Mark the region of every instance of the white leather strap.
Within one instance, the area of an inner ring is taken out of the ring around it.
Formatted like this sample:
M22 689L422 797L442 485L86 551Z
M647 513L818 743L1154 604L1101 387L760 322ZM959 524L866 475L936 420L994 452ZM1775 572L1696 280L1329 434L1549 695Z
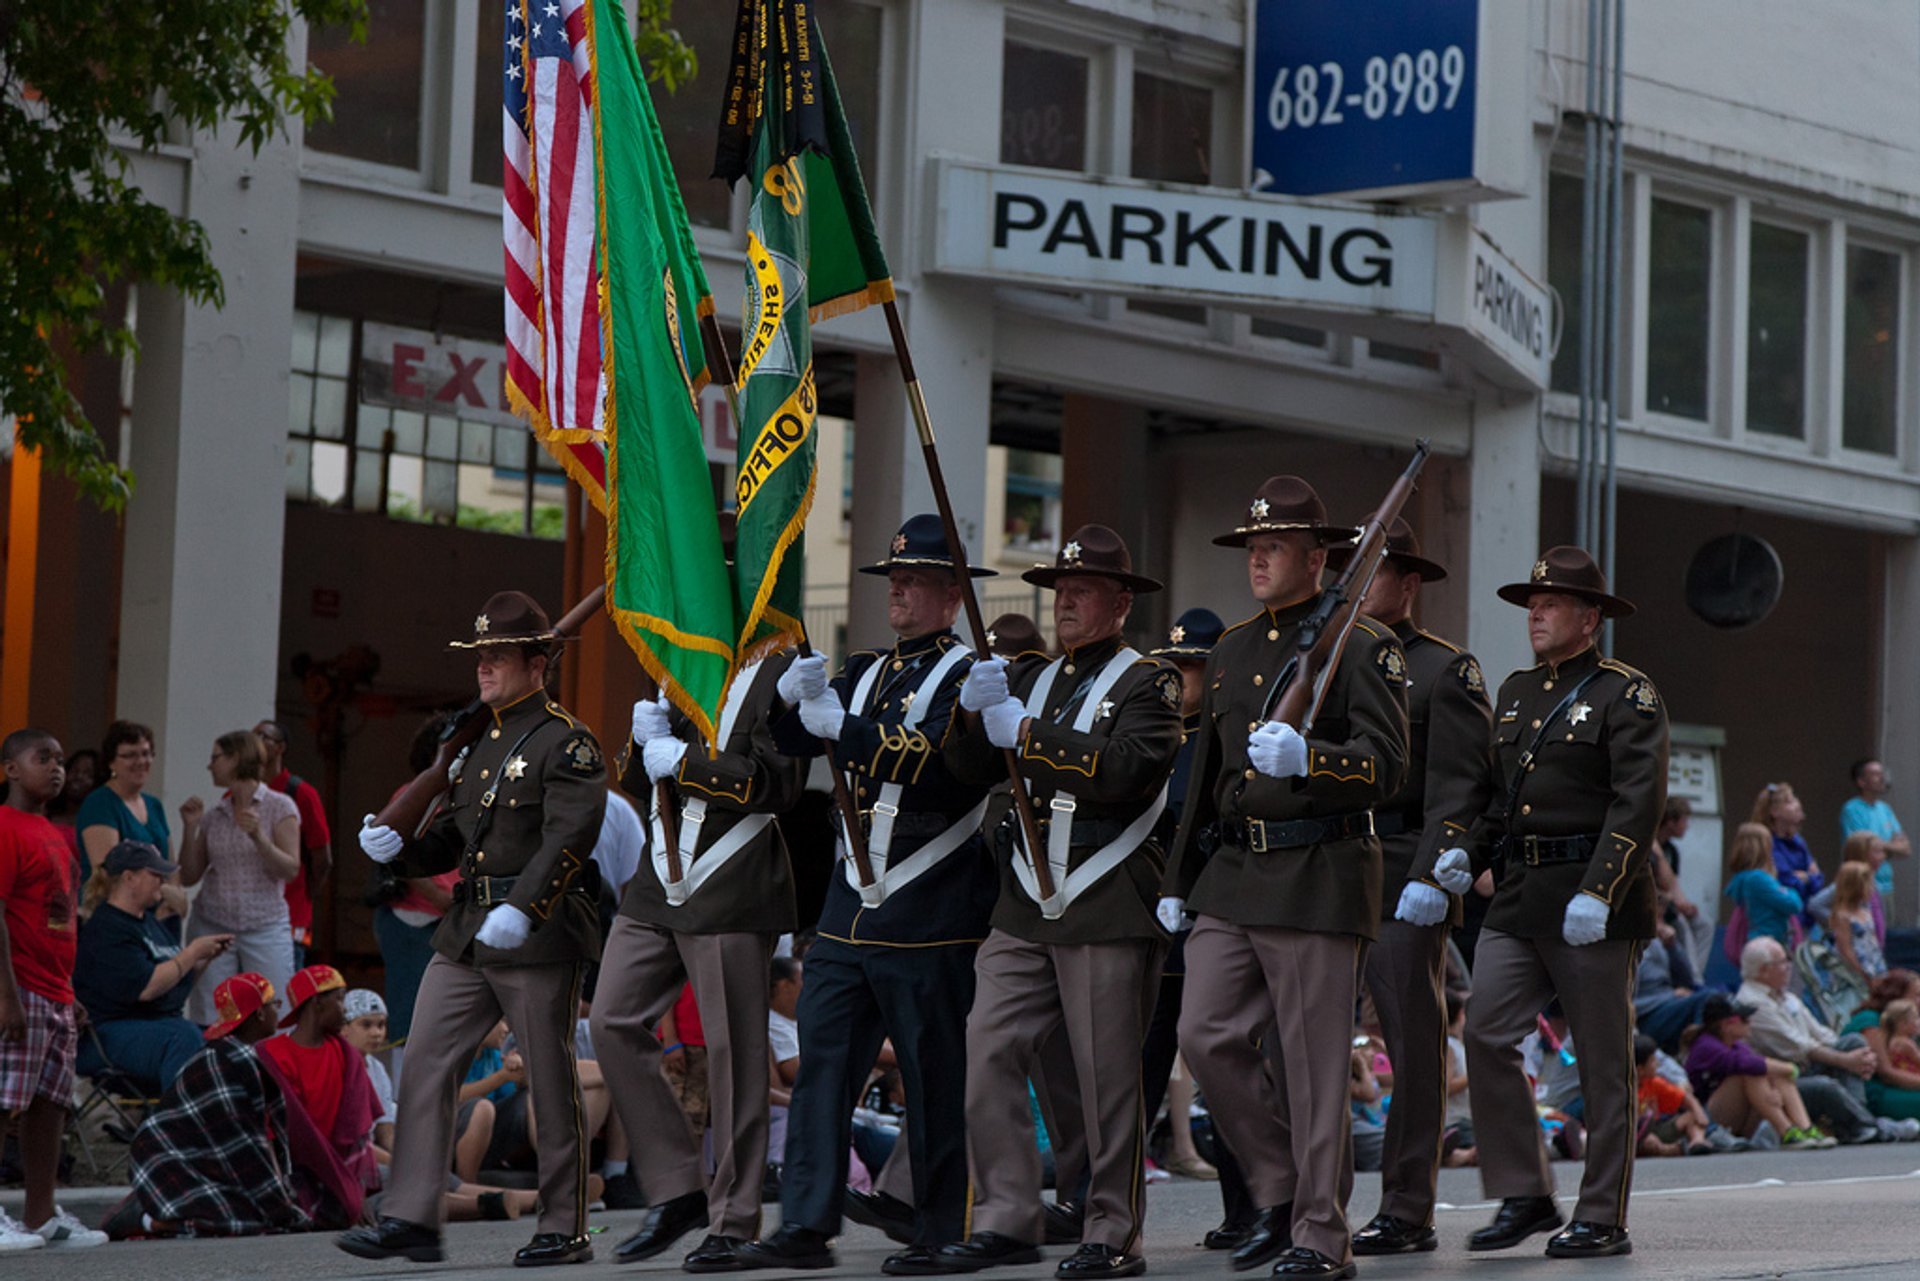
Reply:
M670 880L664 828L657 813L652 817L652 863L670 906L680 906L773 821L773 814L747 814L703 854L697 857L709 803L703 798L684 798L680 807L677 848L683 877L678 881ZM730 745L740 711L757 677L762 663L758 659L736 673L721 711L716 741L724 751Z

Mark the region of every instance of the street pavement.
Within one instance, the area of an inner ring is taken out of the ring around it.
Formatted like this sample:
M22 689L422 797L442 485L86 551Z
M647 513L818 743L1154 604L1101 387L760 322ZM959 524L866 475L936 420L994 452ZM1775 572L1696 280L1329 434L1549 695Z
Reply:
M1442 1172L1438 1252L1405 1258L1360 1259L1360 1276L1371 1279L1482 1277L1503 1281L1597 1277L1691 1281L1720 1278L1845 1276L1870 1281L1920 1278L1920 1253L1911 1234L1920 1197L1920 1143L1816 1151L1753 1153L1640 1161L1630 1217L1635 1254L1611 1260L1557 1261L1543 1258L1544 1236L1503 1254L1467 1254L1463 1239L1492 1215L1474 1169ZM195 1281L419 1277L442 1281L514 1275L510 1255L533 1231L525 1220L517 1223L456 1224L448 1231L446 1264L364 1263L336 1251L327 1235L228 1240L117 1243L82 1252L47 1249L0 1256L3 1281ZM1214 1184L1179 1180L1149 1187L1146 1252L1151 1276L1229 1279L1223 1256L1196 1248L1199 1237L1220 1216ZM837 1245L840 1269L810 1276L877 1277L882 1259L895 1248L876 1232L851 1226ZM611 1247L638 1226L642 1211L595 1214L597 1261L586 1268L612 1273ZM121 1193L103 1189L76 1189L62 1195L63 1205L96 1223ZM1358 1175L1351 1210L1356 1225L1370 1217L1378 1201L1378 1176ZM995 1281L1041 1281L1065 1248L1052 1248L1046 1266L996 1270ZM628 1276L678 1275L679 1248L664 1259L617 1270ZM1555 1167L1563 1194L1577 1186L1578 1167L1562 1162ZM0 1194L0 1202L17 1215L21 1196L16 1188Z

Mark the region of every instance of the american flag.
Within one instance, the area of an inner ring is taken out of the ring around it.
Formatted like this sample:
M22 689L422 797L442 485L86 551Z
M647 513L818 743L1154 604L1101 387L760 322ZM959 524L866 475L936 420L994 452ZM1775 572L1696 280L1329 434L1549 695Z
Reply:
M506 0L504 34L504 170L505 324L509 399L528 417L541 440L604 508L605 373L602 362L591 71L584 0Z

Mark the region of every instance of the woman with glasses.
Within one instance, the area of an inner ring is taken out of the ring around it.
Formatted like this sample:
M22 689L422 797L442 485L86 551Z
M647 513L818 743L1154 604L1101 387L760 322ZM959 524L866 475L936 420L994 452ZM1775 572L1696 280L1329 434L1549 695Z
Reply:
M154 846L164 858L171 858L169 822L160 800L144 791L154 763L154 735L147 726L129 721L114 721L108 729L99 758L106 780L81 801L74 821L80 835L83 880L105 860L107 853L122 841L138 841Z

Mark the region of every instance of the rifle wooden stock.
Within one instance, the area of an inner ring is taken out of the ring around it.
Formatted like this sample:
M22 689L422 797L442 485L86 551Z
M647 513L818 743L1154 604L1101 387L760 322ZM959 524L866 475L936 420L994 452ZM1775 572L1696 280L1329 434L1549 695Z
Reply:
M376 816L375 824L390 827L411 839L419 836L434 813L438 799L450 788L448 770L460 753L479 740L488 722L488 708L477 698L455 716L443 730L431 765L408 783ZM606 588L602 585L594 588L560 620L554 629L562 641L575 636L588 619L603 606Z

